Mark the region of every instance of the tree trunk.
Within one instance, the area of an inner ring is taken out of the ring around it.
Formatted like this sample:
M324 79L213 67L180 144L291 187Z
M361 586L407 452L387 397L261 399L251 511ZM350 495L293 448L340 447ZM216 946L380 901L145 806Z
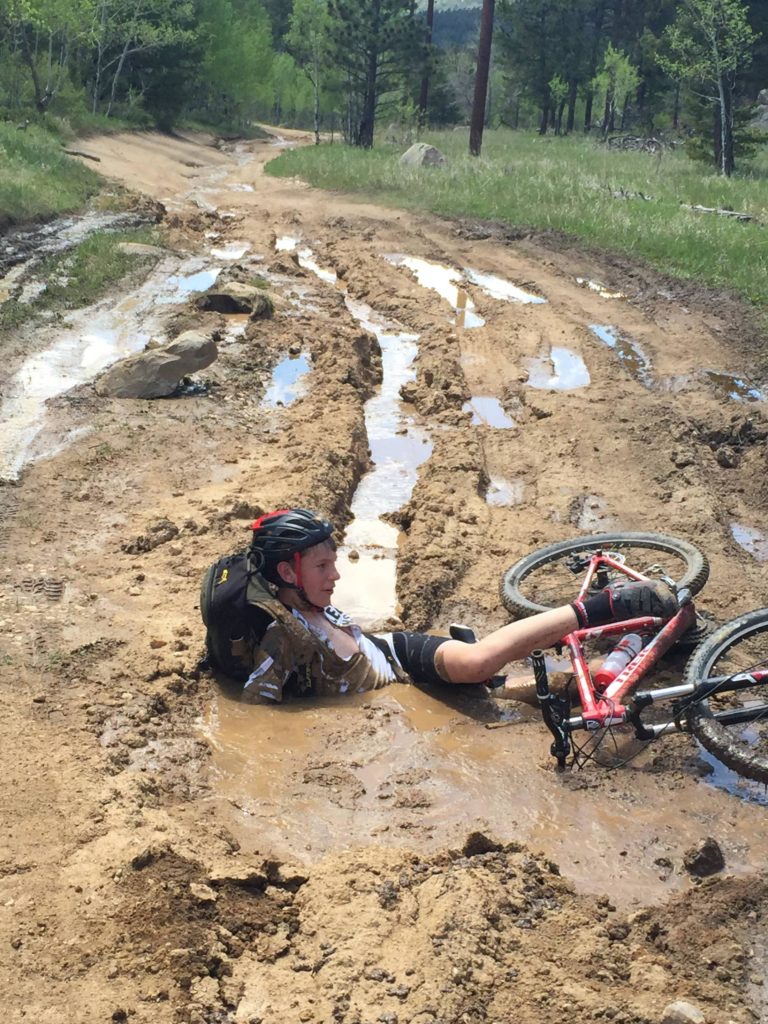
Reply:
M478 54L470 132L469 151L471 156L479 156L481 152L485 115L493 31L495 0L483 0Z
M375 119L378 64L378 52L374 51L369 54L363 110L357 132L356 145L362 148L368 149L373 148Z
M624 101L622 108L621 118L620 125L620 129L623 133L626 129L629 107L629 96L627 96Z
M555 131L558 136L562 135L562 126L564 113L566 104L566 100L564 99L558 104L555 127Z
M427 115L429 95L430 76L431 48L434 19L434 10L435 0L428 0L426 19L427 28L426 41L427 53L424 71L421 82L419 100L419 124L422 128L427 122Z
M21 34L21 42L23 58L29 69L31 74L35 96L35 102L37 109L40 113L44 113L51 97L47 91L43 91L39 77L35 57L30 47L25 27L23 25L20 30Z
M550 112L549 101L541 108L541 115L538 132L543 136L547 134L550 118Z
M520 114L522 98L520 94L516 96L515 102L513 120L513 127L515 130L519 129Z
M603 37L603 27L605 20L607 0L602 0L595 13L593 40L588 74L585 79L589 82L593 80L595 76ZM593 93L591 89L587 91L584 125L584 133L590 133L592 126L592 119L594 99Z
M679 82L675 86L672 119L672 126L674 130L679 130L679 124L681 104L681 86Z
M126 41L117 66L113 79L111 88L110 99L106 113L106 118L110 117L112 107L114 103L118 81L122 72L127 52L131 43L130 36Z
M589 90L586 95L584 122L584 132L588 134L591 130L592 124L592 114L594 99L594 94L592 90Z
M566 127L566 133L569 134L574 130L575 122L577 97L578 95L578 83L576 79L571 79L569 84L568 105L568 111Z
M732 97L731 87L725 75L721 74L718 81L720 136L720 171L725 177L730 177L734 169L734 151Z
M92 113L95 115L98 111L98 107L100 95L103 57L106 31L106 3L104 1L101 8L101 20L100 33L97 43L97 60L93 96Z
M314 90L314 123L315 145L320 145L320 99L319 78L316 76L313 86Z
M602 135L603 139L606 139L609 132L612 116L613 96L610 87L606 92L604 111L603 118Z

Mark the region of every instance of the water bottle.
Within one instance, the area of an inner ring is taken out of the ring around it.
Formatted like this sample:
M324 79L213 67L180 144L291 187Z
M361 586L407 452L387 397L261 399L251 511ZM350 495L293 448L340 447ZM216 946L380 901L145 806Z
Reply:
M603 688L610 684L642 649L644 645L643 639L639 634L631 633L624 636L618 644L606 658L601 666L594 674L594 681L597 686Z

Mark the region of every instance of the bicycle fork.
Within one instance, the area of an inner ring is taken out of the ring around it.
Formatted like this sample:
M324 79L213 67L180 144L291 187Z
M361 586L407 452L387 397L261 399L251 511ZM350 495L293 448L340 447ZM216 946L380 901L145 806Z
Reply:
M532 651L531 658L535 681L537 698L544 722L554 737L550 752L557 762L558 770L565 770L567 758L571 748L568 738L568 719L570 711L570 700L551 692L549 684L545 658L543 651L539 649Z

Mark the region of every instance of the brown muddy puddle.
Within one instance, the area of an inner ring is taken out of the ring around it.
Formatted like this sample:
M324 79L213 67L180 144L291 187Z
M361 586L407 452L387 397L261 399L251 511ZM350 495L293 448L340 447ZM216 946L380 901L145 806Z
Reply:
M213 746L217 794L232 804L241 828L268 831L270 846L277 854L315 862L326 853L374 843L423 849L444 846L477 827L505 840L517 840L544 851L584 892L609 893L618 903L646 902L688 884L680 865L683 851L706 835L714 834L725 848L729 871L762 870L768 850L768 807L740 798L708 782L655 769L647 752L612 774L593 767L560 775L551 768L547 754L550 737L532 708L459 693L435 694L397 684L382 691L341 700L266 707L243 705L222 692L203 726ZM662 743L694 747L689 737L671 737L651 748L660 753ZM501 704L507 715L502 728L485 728L498 717L493 707Z
M680 374L664 378L658 381L658 386L663 390L674 393L685 391L703 383L720 398L735 402L766 402L768 398L765 390L750 382L743 376L723 371L701 370L685 374Z
M750 383L743 378L733 374L717 371L705 370L704 374L709 384L720 394L732 400L739 401L766 401L766 394L759 388Z
M9 379L4 388L0 410L2 433L0 441L0 479L15 480L28 460L51 452L36 445L45 422L45 402L76 386L88 382L117 360L141 351L152 338L164 339L163 317L169 306L182 304L192 295L212 286L221 271L221 267L210 267L203 258L163 257L141 286L127 294L118 302L108 298L92 306L66 315L50 347L29 356Z
M615 300L627 298L624 292L612 290L600 282L588 278L580 277L576 277L576 282L579 286L595 293L604 299Z
M413 364L418 354L419 336L408 332L364 303L346 293L346 286L333 271L322 267L308 246L300 247L300 238L286 235L276 238L276 251L296 251L300 265L313 273L326 284L344 290L346 309L358 323L377 337L382 359L382 382L376 394L365 403L364 415L372 468L362 477L351 502L352 519L345 532L344 542L338 553L338 565L341 575L334 596L335 602L365 629L382 623L397 614L396 573L398 530L382 518L398 509L409 500L417 479L419 466L431 455L432 445L426 432L406 410L400 396L401 386L415 379Z
M768 561L768 534L758 528L733 521L730 526L731 534L738 545L760 563Z
M591 324L588 329L602 342L614 351L619 360L632 377L647 387L652 386L651 367L650 361L639 344L630 338L618 328L606 325Z

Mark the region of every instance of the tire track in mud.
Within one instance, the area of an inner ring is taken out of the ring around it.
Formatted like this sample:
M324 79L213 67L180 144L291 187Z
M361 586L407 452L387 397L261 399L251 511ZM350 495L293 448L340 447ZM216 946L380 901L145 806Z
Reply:
M350 287L375 306L387 306L386 294L397 289L399 318L421 332L417 382L407 395L425 419L458 436L462 430L461 405L477 387L493 391L518 428L508 432L480 426L470 433L481 436L483 476L527 482L527 495L512 508L493 508L491 536L500 540L494 551L519 556L531 547L578 532L610 528L641 529L651 522L665 522L667 528L701 540L718 561L720 587L748 607L764 601L760 566L741 554L734 560L734 543L724 540L737 507L742 517L762 522L761 505L764 498L766 417L759 405L713 400L705 386L687 391L684 398L653 390L632 364L627 365L590 331L590 324L608 320L635 337L642 318L623 302L583 292L574 282L565 289L575 308L566 307L562 297L552 307L506 306L467 286L489 327L456 333L446 326L448 306L411 282L403 271L394 281L381 265L382 253L370 252L366 261L348 259L341 241L332 250L346 267ZM534 390L525 384L530 359L552 337L561 337L586 356L593 378L588 388L570 391ZM404 521L412 524L414 512L428 521L409 555L408 528L401 552L401 599L405 610L411 610L409 575L425 581L413 564L432 557L419 555L442 531L445 517L437 500L435 514L413 502ZM478 567L473 590L494 592L499 568L491 569L480 550L467 552L467 562ZM664 363L669 340L654 324L645 324L642 347ZM547 295L547 285L498 269L498 273ZM427 258L449 265L465 262L431 246ZM729 609L731 597L708 593L714 611ZM439 607L418 614L419 627L438 621ZM421 479L429 477L437 461L436 455L421 469ZM750 486L744 487L744 474L730 472L744 462ZM596 419L605 425L597 436L593 424ZM541 511L530 525L533 504ZM488 601L480 599L480 607L489 612ZM485 481L472 490L484 493ZM489 334L494 340L473 341ZM375 274L376 286L366 287ZM744 588L744 575L753 585Z

